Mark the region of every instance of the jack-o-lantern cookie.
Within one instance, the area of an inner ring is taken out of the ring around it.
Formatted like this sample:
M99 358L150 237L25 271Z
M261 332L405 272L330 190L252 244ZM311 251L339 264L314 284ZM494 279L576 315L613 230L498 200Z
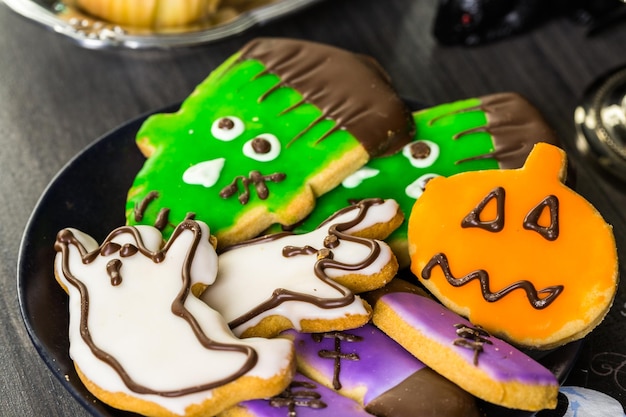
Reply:
M549 144L539 143L533 149L523 167L519 169L467 172L444 178L435 178L429 182L423 195L417 201L410 216L408 230L412 272L447 307L487 330L518 345L537 348L551 348L583 337L603 319L611 306L617 286L618 270L617 254L612 229L592 205L581 196L563 184L566 167L566 156L562 150Z
M129 191L126 210L128 224L153 224L167 236L192 211L197 219L209 223L220 248L257 236L273 223L294 224L306 216L314 206L316 198L333 188L373 157L399 149L411 140L414 128L411 112L394 90L387 75L373 59L326 45L290 39L259 38L249 43L212 72L183 103L179 112L153 115L142 126L137 135L137 144L147 159Z

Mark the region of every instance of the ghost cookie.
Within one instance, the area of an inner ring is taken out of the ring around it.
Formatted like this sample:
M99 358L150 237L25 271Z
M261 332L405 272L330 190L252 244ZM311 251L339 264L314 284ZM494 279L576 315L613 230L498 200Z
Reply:
M314 333L299 333L291 330L282 334L294 341L299 371L325 386L362 404L365 410L373 415L389 417L409 417L416 416L431 417L442 416L477 417L482 415L478 410L475 398L459 387L432 370L372 324L367 324L361 328L338 332Z
M272 337L289 328L305 332L318 332L349 329L361 326L369 321L371 310L368 304L354 294L382 287L395 276L398 266L392 251L384 242L375 239L376 235L386 236L403 220L398 205L392 200L373 200L360 202L337 213L317 229L305 235L285 234L270 235L233 246L219 255L219 269L216 282L205 290L201 297L208 305L221 313L235 333L243 337L255 336Z
M556 407L559 384L557 379L550 371L528 356L509 344L497 338L431 299L411 292L397 292L384 294L376 303L374 309L373 323L410 352L435 371L475 396L491 403L510 408L535 411Z
M563 184L566 166L566 155L562 150L549 144L539 143L533 149L523 167L518 169L468 172L429 181L424 193L417 201L411 213L408 228L411 269L425 287L446 306L493 334L524 347L547 349L584 337L604 318L614 300L618 279L618 263L613 231L594 207L581 196Z
M192 212L196 219L209 223L220 248L257 236L273 223L294 224L311 211L317 197L332 189L374 156L395 152L411 140L415 125L410 111L391 86L388 76L373 59L329 46L300 40L261 38L250 42L211 73L184 102L177 113L152 115L137 132L137 145L147 158L128 193L126 215L128 224L153 224L168 237L174 226Z
M556 144L557 137L536 108L523 97L515 93L500 93L433 106L413 113L416 129L412 142L393 155L375 158L347 178L338 186L318 199L314 210L303 222L283 228L300 233L311 230L331 213L352 202L367 198L390 198L396 200L408 217L414 202L420 197L427 181L438 176L449 176L460 172L493 169L520 168L535 143L541 141ZM401 265L408 267L407 228L406 222L387 239L397 256Z
M69 324L70 354L82 382L98 398L113 407L150 416L198 416L213 415L243 400L276 395L288 385L294 372L293 347L288 340L247 339L242 341L233 336L222 317L194 295L192 289L195 284L211 285L217 272L217 256L208 238L209 232L206 224L188 220L180 224L163 247L161 232L150 226L126 226L113 230L100 246L89 236L75 229L65 229L59 232L56 241L55 275L59 283L69 294Z

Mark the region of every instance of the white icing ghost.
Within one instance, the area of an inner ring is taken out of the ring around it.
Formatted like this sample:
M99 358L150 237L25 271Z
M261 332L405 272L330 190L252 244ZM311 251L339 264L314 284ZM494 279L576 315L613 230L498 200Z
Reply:
M187 220L180 224L166 245L162 247L161 232L150 226L121 227L111 233L100 247L90 236L74 229L66 229L58 233L56 245L55 273L61 285L68 291L70 312L69 336L71 358L87 379L105 391L124 394L157 404L173 413L184 415L187 406L202 403L213 396L213 389L242 376L258 377L261 383L277 375L289 375L292 364L292 347L290 342L281 339L271 340L253 338L242 341L234 336L221 316L191 293L193 284L210 285L216 278L218 257L209 241L209 229L204 223ZM233 398L252 398L247 386L246 391L236 392Z
M238 245L220 254L218 276L215 283L207 288L200 298L222 314L233 330L239 336L268 316L280 316L289 320L294 329L301 330L302 320L336 320L351 316L365 316L367 321L369 313L362 300L346 288L333 281L348 274L358 276L363 280L369 279L395 260L392 250L383 242L371 239L355 238L351 235L376 224L387 223L397 215L400 206L393 200L366 200L339 213L314 231L299 235L286 234L269 236ZM328 244L329 235L333 242Z

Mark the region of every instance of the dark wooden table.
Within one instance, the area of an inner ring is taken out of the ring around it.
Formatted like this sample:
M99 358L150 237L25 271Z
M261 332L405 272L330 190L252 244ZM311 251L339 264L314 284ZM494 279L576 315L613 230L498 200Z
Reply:
M16 284L16 268L20 239L31 212L46 185L68 160L97 138L126 121L141 114L183 100L210 71L254 36L277 36L305 38L372 55L385 66L402 96L434 104L503 91L519 91L539 108L564 141L577 175L577 190L590 200L614 227L619 251L624 258L626 249L626 186L605 179L579 157L572 145L575 134L573 112L585 87L603 72L626 63L626 23L592 37L586 37L585 28L565 19L555 19L527 34L490 45L470 49L458 47L443 48L430 35L435 1L386 0L335 0L318 4L296 15L253 29L239 36L208 45L172 50L86 50L60 35L27 20L0 4L0 388L0 416L85 416L89 414L66 391L41 360L29 338L20 314ZM621 287L610 314L588 339L568 382L607 393L626 405L626 374L620 369L626 362L626 286Z

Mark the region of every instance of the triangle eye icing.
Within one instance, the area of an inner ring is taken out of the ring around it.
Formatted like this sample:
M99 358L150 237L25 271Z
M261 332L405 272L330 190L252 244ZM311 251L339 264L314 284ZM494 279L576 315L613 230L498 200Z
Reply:
M498 232L502 230L504 226L504 207L505 191L503 187L496 187L481 200L475 208L462 220L461 225L462 228L478 227L491 232ZM486 221L481 220L480 215L488 203L495 198L497 212L494 219Z
M547 240L552 241L557 240L559 233L559 221L558 217L559 201L557 197L553 195L549 195L533 208L529 212L524 219L523 226L526 229L535 231ZM546 208L549 210L550 218L550 224L547 226L542 226L538 223L541 215Z

